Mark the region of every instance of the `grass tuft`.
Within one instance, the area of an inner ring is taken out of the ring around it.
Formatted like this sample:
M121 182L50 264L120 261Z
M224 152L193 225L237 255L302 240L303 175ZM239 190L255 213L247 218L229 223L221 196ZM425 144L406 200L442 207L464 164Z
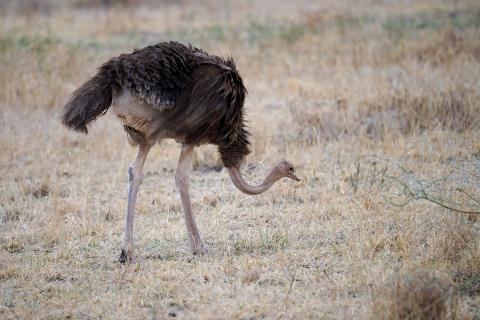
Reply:
M456 299L451 285L445 277L438 274L423 270L410 270L397 273L376 294L373 310L372 319L390 319L394 320L407 319L455 319L458 310Z

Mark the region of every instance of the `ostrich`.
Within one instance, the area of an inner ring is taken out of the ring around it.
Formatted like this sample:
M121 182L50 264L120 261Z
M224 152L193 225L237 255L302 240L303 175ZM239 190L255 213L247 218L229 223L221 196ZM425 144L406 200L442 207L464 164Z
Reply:
M246 90L232 58L225 59L208 53L191 45L187 46L177 42L164 42L112 58L102 65L96 74L73 93L64 108L61 116L62 122L66 127L87 134L87 124L107 112L110 106L123 125L129 144L138 147L137 156L128 168L128 198L120 262L132 261L134 253L133 236L134 209L138 190L143 178L142 169L148 153L154 144L162 139L170 138L181 144L180 156L175 176L176 185L179 190L185 216L190 248L193 254L203 254L208 252L199 234L189 195L189 176L192 165L192 156L194 147L204 144L217 144L223 164L228 170L232 182L241 191L250 195L256 195L264 192L280 179L286 177L299 181L291 164L283 159L274 165L260 185L252 186L245 182L239 171L241 162L249 152L249 134L245 128L243 107Z

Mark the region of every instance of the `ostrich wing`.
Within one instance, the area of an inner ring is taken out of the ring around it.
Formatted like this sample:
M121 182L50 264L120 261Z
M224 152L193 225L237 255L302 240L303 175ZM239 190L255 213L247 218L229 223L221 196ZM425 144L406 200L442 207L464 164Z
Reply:
M157 109L162 110L166 108L170 108L174 106L183 89L188 86L194 66L193 51L191 47L188 47L177 42L165 42L155 45L146 47L129 54L122 54L117 58L119 63L117 65L121 66L117 71L117 79L121 79L121 86L130 90L131 93Z

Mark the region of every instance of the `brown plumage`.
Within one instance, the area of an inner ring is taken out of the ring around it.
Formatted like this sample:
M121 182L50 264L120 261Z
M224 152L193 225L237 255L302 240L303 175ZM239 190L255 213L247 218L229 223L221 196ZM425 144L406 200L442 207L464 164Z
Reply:
M137 50L130 54L123 54L104 63L96 75L75 91L64 109L62 120L66 126L75 130L87 133L87 124L106 112L112 102L114 95L126 90L133 96L161 112L161 117L152 129L145 133L151 138L173 132L175 136L182 137L182 142L195 145L206 143L218 145L225 166L230 167L239 163L249 152L248 133L244 127L243 114L243 105L246 93L245 87L232 59L224 59L206 53L198 48L183 45L177 42L167 42Z
M120 260L123 262L133 257L133 214L137 191L142 179L142 167L149 150L156 141L166 138L172 138L183 145L176 177L176 181L182 197L191 247L194 253L205 252L206 248L201 240L197 229L188 194L188 176L191 165L191 157L194 146L208 143L217 145L224 165L228 168L233 183L243 192L250 194L258 194L264 192L283 176L298 180L294 173L293 166L285 161L278 162L272 169L263 183L258 186L249 186L242 178L239 172L240 163L250 151L247 131L244 122L244 101L247 92L232 58L225 59L208 53L191 45L186 46L177 42L164 42L112 58L101 66L96 75L74 92L64 108L62 115L62 123L73 130L88 133L87 124L106 113L110 107L122 122L130 143L139 146L137 157L129 168L129 190L124 243Z

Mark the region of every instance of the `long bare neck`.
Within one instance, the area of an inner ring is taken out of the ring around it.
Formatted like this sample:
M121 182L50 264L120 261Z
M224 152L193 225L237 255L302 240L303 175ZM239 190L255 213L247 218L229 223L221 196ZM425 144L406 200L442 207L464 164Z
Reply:
M249 185L243 178L240 173L239 169L236 167L230 167L228 169L230 177L235 186L241 191L249 195L257 195L262 193L266 191L276 182L281 178L275 172L275 167L272 168L264 180L260 185L256 186Z

